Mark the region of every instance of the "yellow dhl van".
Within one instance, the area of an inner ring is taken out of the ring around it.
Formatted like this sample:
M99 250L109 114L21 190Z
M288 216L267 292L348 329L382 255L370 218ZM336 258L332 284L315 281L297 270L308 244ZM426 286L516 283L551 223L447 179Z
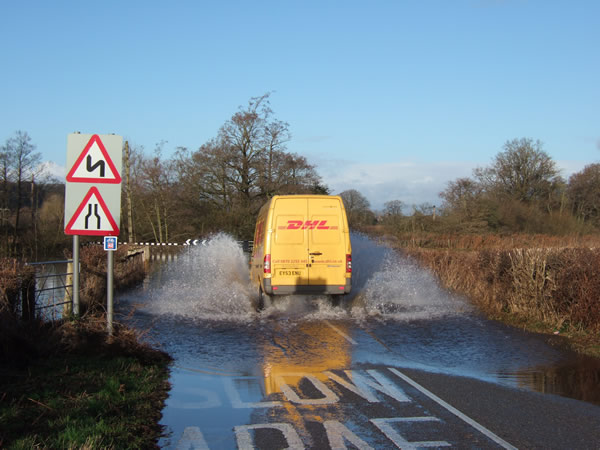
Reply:
M314 195L285 195L274 197L262 207L257 218L251 262L251 278L257 287L259 296L259 309L274 295L305 294L320 294L337 296L350 293L352 269L351 244L347 219L342 199L338 196Z

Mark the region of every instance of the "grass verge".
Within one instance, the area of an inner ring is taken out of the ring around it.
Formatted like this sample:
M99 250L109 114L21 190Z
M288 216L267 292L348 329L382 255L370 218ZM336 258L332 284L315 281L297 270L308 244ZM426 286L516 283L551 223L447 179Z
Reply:
M170 357L166 354L139 343L131 330L118 326L113 339L107 339L105 331L96 323L67 322L43 333L50 342L63 341L62 351L46 355L41 351L26 360L20 359L18 364L3 364L0 370L0 448L17 449L44 448L155 448L163 430L159 422L169 388L168 378Z

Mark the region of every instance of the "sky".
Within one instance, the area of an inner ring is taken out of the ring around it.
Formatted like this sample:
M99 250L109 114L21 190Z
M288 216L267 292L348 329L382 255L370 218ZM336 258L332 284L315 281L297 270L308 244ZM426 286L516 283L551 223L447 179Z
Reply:
M163 155L167 157L180 145L194 150L217 135L219 128L251 98L270 92L270 103L276 119L288 122L292 137L287 150L307 157L334 194L352 188L366 196L374 209L381 209L386 201L400 200L407 204L442 204L438 195L452 180L471 175L473 168L490 165L507 140L525 137L542 141L544 150L555 160L565 178L600 159L600 1L508 0L239 1L60 1L0 0L0 144L20 130L27 132L45 161L55 163L64 174L67 134L77 131L102 134L115 133L151 154L158 142L164 142Z

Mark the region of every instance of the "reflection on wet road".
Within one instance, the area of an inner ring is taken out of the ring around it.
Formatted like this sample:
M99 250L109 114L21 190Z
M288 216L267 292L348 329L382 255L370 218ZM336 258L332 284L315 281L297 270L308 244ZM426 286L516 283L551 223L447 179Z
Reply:
M173 386L162 421L171 433L160 445L176 448L235 448L330 447L385 448L392 442L403 447L460 445L510 448L510 444L485 427L438 402L403 372L413 370L472 378L598 402L599 365L549 346L543 338L490 322L478 316L466 302L441 290L431 275L386 248L362 236L352 236L354 267L352 297L341 307L332 307L324 297L288 297L258 314L252 306L253 293L247 279L247 258L232 239L220 235L207 246L193 249L187 255L159 269L141 290L120 297L120 309L125 312L136 304L135 326L150 330L149 337L175 357L171 381Z

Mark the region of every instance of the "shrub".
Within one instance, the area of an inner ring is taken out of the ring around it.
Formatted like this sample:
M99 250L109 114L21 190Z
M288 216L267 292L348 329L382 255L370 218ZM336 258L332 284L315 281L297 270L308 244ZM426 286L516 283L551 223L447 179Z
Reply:
M580 248L546 248L530 249L459 251L405 248L404 252L412 256L429 268L439 277L444 286L467 296L484 310L494 313L504 311L528 319L535 319L560 328L565 324L575 325L590 331L600 331L600 249Z
M81 271L80 282L80 303L81 313L89 313L96 314L104 311L105 307L107 287L107 252L99 245L89 245L81 249L80 256ZM114 285L116 290L121 290L132 286L142 281L146 275L141 255L134 257L128 255L129 247L122 244L114 254Z

